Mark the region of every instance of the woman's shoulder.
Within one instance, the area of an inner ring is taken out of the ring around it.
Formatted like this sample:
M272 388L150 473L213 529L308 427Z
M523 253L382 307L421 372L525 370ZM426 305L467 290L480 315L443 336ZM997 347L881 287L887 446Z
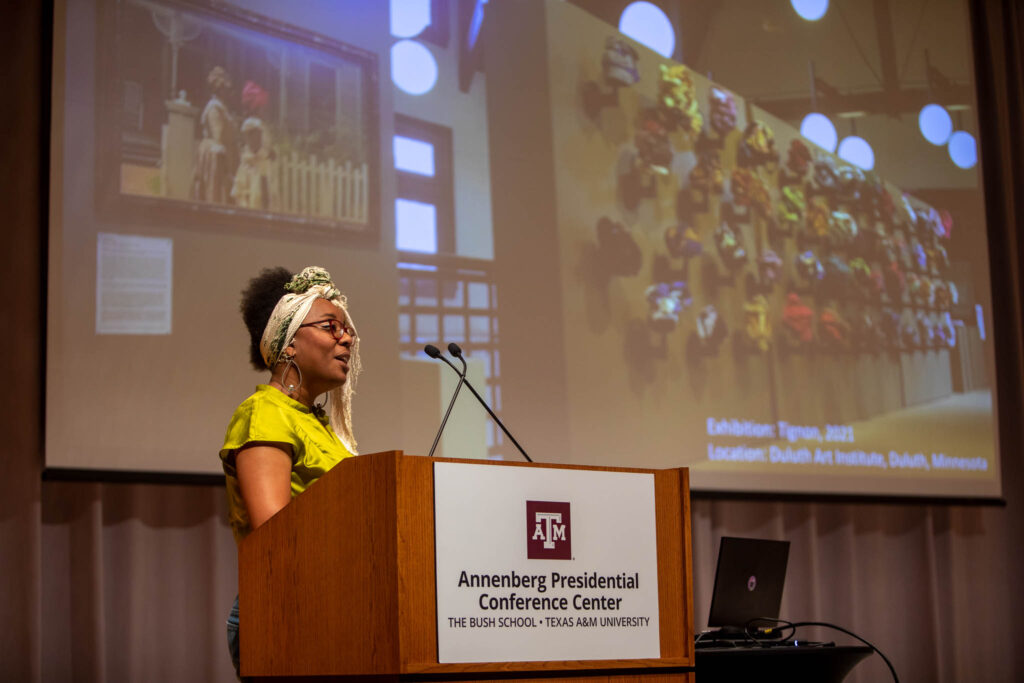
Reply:
M273 393L280 393L272 387L268 385L258 385L253 393L248 396L238 405L233 416L233 420L240 417L250 417L255 414L270 412L281 412L284 407L276 399Z
M299 412L289 403L294 401L269 385L260 385L255 392L245 399L236 409L229 424L225 441L225 448L237 447L251 441L273 441L291 443L295 442L296 420Z

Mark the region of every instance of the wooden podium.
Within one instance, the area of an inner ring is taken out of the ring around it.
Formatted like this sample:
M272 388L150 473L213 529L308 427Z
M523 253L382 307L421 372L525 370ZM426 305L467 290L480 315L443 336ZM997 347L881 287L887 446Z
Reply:
M372 676L376 680L623 680L646 678L693 681L694 661L689 485L687 469L653 470L498 462L460 461L412 456L393 451L346 459L242 542L239 548L239 571L241 674L254 680L330 680ZM577 469L651 473L654 477L660 640L661 658L649 659L439 664L435 591L434 496L433 465L435 461L472 463L479 466Z

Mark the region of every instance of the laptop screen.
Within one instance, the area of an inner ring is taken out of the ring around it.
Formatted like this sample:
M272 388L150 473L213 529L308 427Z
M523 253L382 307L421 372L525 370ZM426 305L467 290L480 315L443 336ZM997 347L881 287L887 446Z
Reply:
M788 558L789 542L735 537L722 537L720 547L708 625L712 627L734 627L742 629L753 618L778 618Z

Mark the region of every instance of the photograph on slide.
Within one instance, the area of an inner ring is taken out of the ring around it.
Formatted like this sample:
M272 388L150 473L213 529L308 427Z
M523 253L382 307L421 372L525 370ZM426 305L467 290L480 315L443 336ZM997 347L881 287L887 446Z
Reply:
M132 206L163 212L184 206L202 215L276 221L336 230L366 232L374 227L373 205L376 155L375 55L226 5L215 7L155 0L125 0L101 3L101 77L104 110L97 127L107 153L99 158L104 195L117 208Z
M621 424L632 425L629 446L646 465L689 465L697 487L732 487L739 478L758 488L782 485L800 490L859 489L866 493L949 491L951 479L978 493L998 480L992 397L993 348L984 323L989 307L987 289L975 283L988 278L981 193L914 192L813 144L791 125L689 67L666 59L574 8L548 4L548 62L565 344L573 453L622 452ZM593 420L599 414L616 415L616 420ZM610 349L622 362L606 362Z

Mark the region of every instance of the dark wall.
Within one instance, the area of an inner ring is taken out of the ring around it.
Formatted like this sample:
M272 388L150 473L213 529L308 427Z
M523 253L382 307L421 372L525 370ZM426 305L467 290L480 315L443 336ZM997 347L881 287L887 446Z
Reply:
M5 3L0 16L0 63L4 63L6 102L0 109L0 129L7 133L0 150L0 213L3 217L3 246L0 250L0 308L6 340L0 372L5 378L0 401L0 432L4 433L0 464L0 556L4 557L0 586L0 603L5 614L0 621L0 659L6 662L3 673L6 680L32 680L39 671L39 513L42 442L43 338L45 212L45 142L48 129L45 106L49 45L40 39L49 20L41 2Z

